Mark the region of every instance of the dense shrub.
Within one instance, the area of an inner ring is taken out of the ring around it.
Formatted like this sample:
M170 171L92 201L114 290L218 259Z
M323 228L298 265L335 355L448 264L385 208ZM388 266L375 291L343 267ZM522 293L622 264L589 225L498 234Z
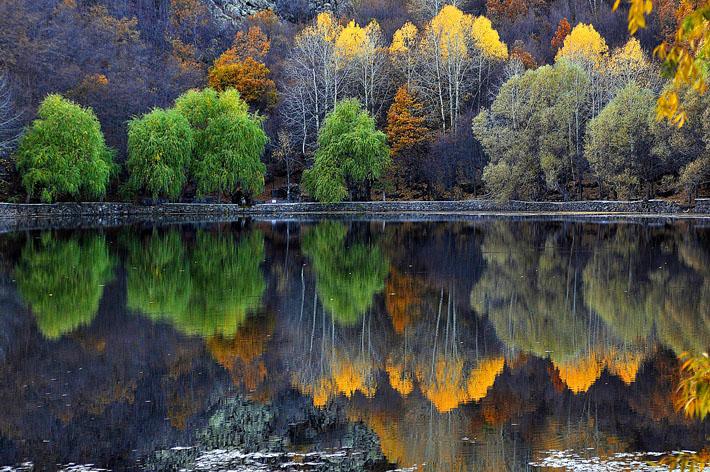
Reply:
M194 145L193 133L189 123L183 115L174 110L155 109L145 116L131 120L128 126L128 155L127 166L129 173L128 187L132 190L146 193L154 198L161 196L176 200L180 195L187 180L187 171Z
M30 198L38 198L47 203L62 199L101 199L105 194L113 168L113 152L106 146L99 122L92 110L78 105L58 95L49 95L39 107L38 116L21 140L17 155L17 168L21 176L22 182Z

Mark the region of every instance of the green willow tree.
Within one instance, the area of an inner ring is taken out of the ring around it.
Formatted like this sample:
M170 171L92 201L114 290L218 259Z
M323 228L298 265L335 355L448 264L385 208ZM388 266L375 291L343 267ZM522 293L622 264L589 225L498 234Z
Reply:
M169 322L185 334L206 337L217 335L231 339L249 315L259 308L266 286L260 266L264 259L264 245L262 233L255 231L244 235L238 239L229 234L198 233L194 247L189 247L176 230L165 234L153 233L147 241L129 240L127 246L129 251L128 264L131 268L127 278L128 308L144 314L153 320Z
M588 123L585 147L585 153L592 169L611 189L617 198L628 198L642 196L649 198L653 195L652 185L662 172L662 165L652 151L653 144L651 129L654 118L656 96L651 90L643 88L631 81L602 110L599 115Z
M88 326L96 316L105 285L113 278L114 261L110 255L104 236L95 234L63 240L50 232L46 232L39 239L31 238L23 249L17 266L14 273L20 295L29 306L36 320L38 328L46 339L57 339L83 326Z
M303 185L310 195L320 202L339 202L350 196L351 199L369 199L372 183L383 175L391 161L385 134L377 130L374 119L364 110L358 100L350 99L338 103L333 111L327 116L318 136L318 146L313 167L305 171L303 177Z
M268 140L262 126L262 119L257 115L249 114L247 105L236 90L230 89L220 92L207 88L201 91L193 90L187 92L177 99L175 104L176 110L188 120L195 134L195 144L191 168L192 175L197 185L197 191L199 195L213 194L234 196L241 193L247 200L263 190L264 184L265 165L260 160Z
M128 125L128 159L126 163L129 173L128 188L134 191L145 192L153 198L164 197L174 200L179 198L187 181L187 169L189 165L194 144L193 133L189 123L181 114L173 110L156 109L142 117L131 120Z
M58 95L49 95L38 108L38 117L31 125L20 141L17 153L16 165L29 198L37 198L48 203L64 198L79 199L102 199L106 193L110 177L115 169L113 158L114 152L106 146L99 121L91 109L82 107Z
M315 228L310 228L303 238L303 251L313 262L313 266L316 276L317 290L324 308L328 311L335 321L342 325L354 325L372 304L374 295L382 291L385 285L385 279L389 271L389 263L379 247L358 242L345 244L348 231L344 224L332 221L319 223Z

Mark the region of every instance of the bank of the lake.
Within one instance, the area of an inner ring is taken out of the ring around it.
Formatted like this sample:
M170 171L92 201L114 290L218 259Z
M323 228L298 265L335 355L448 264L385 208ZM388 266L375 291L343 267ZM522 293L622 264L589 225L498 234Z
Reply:
M197 221L210 222L236 219L245 217L286 219L321 218L325 216L354 218L365 216L370 219L437 219L454 217L467 218L501 214L520 216L595 218L651 217L666 218L695 217L710 217L710 199L697 199L694 205L686 206L663 200L633 201L583 201L551 202L476 200L454 201L391 201L345 202L329 204L308 202L292 203L283 202L258 204L248 207L231 204L193 203L168 203L156 205L139 205L130 203L102 202L35 204L0 203L0 232L24 229L37 229L51 227L85 227L110 226L145 222L158 223L176 223L184 221Z

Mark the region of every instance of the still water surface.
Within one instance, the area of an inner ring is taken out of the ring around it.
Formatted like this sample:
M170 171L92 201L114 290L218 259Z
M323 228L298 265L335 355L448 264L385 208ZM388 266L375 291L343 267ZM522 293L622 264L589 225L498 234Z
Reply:
M469 222L405 223L323 221L310 223L241 222L167 227L136 226L96 231L54 231L0 235L0 470L321 470L344 471L408 469L433 471L576 470L665 470L662 464L693 451L707 458L710 423L687 419L674 408L681 352L705 352L710 345L710 226L702 221L605 223L492 219Z

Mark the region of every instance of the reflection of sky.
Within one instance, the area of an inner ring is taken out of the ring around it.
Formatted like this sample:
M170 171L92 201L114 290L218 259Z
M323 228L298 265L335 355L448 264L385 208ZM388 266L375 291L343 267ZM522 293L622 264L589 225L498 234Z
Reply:
M707 349L710 339L710 253L707 230L685 223L665 227L498 221L472 224L364 224L274 225L244 229L239 226L146 230L112 230L102 234L47 234L31 240L16 238L3 244L3 336L0 340L1 375L10 381L0 388L0 398L14 409L0 418L0 463L17 463L24 447L36 446L50 463L86 460L110 463L120 456L134 457L187 440L206 422L213 404L233 390L245 393L256 402L274 402L288 412L287 392L297 392L318 408L338 405L344 421L361 422L377 435L387 461L405 466L427 463L434 470L514 468L542 458L542 452L594 448L592 459L633 451L691 449L702 445L708 426L690 422L673 410L679 353ZM108 444L97 452L91 440L95 423ZM149 437L139 446L129 431L144 431ZM76 316L61 307L76 298ZM72 444L56 437L70 433L79 439ZM127 452L116 449L118 428Z

